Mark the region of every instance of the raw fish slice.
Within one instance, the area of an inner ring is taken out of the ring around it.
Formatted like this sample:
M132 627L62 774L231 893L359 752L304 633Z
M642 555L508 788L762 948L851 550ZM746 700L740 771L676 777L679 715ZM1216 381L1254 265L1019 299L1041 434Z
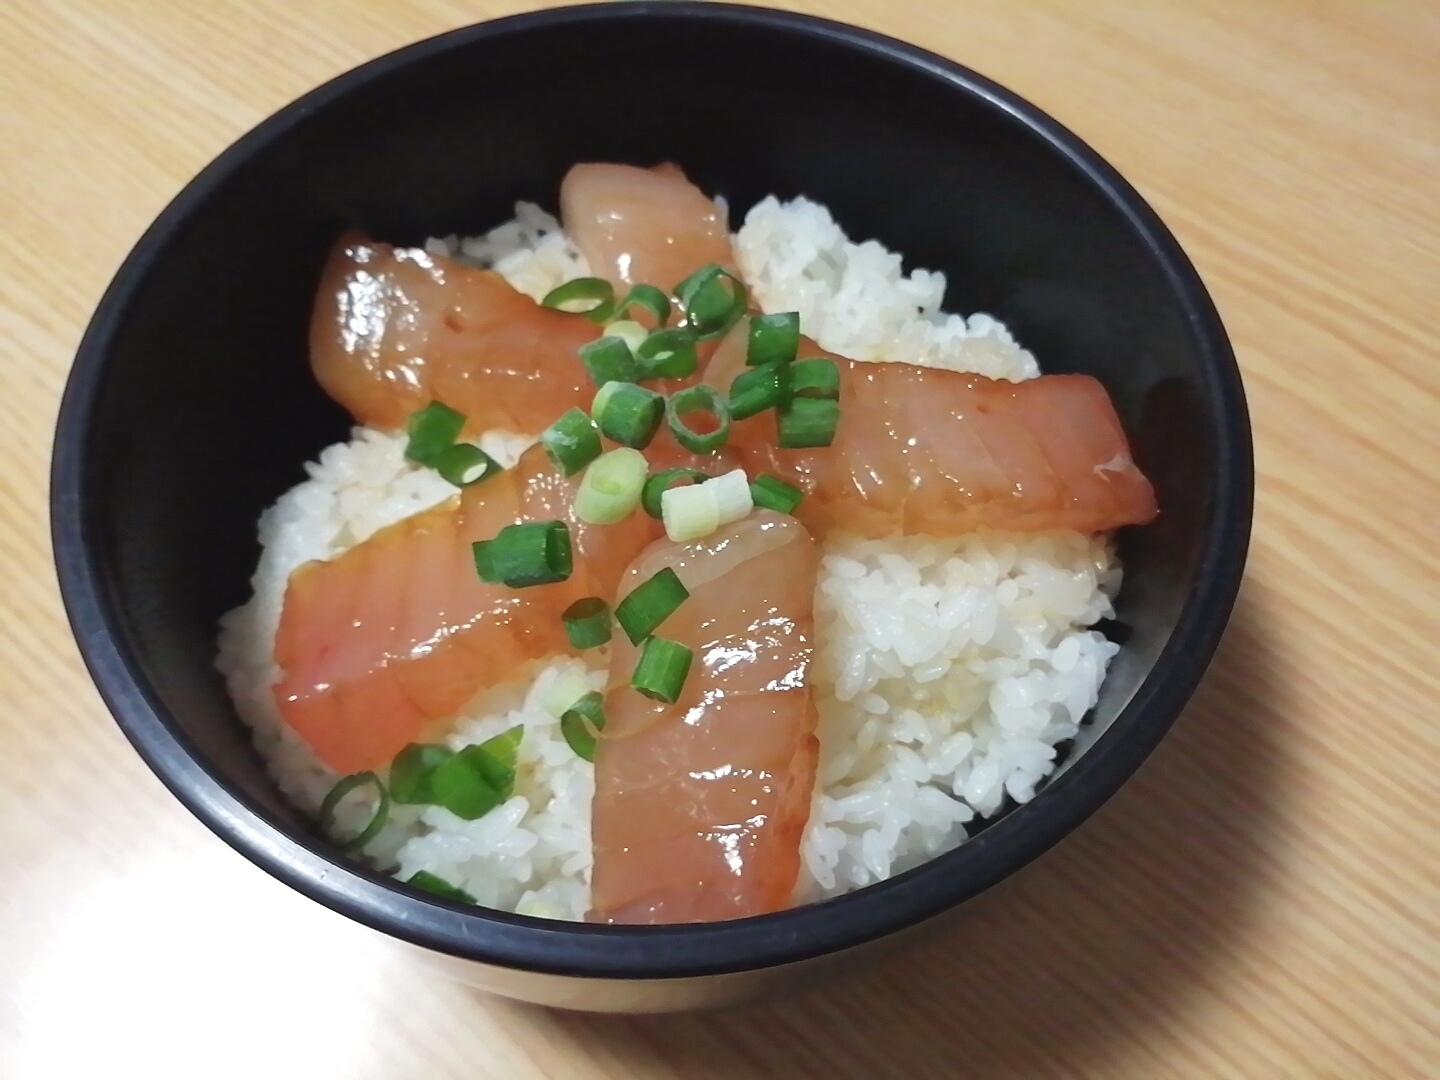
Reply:
M801 838L807 821L817 761L816 716L810 677L814 638L813 602L819 554L806 529L792 517L759 511L699 542L681 545L663 539L647 549L626 572L620 597L665 567L673 568L692 595L656 631L693 649L696 656L680 700L674 706L654 702L628 687L638 650L617 633L606 703L607 723L597 743L592 828L594 851L591 922L672 923L737 918L787 907L799 872Z
M453 715L480 691L513 677L527 662L570 650L560 615L572 601L587 595L611 596L626 565L659 534L659 524L639 512L617 526L595 527L575 522L571 507L576 479L559 479L538 447L526 453L517 467L472 487L450 501L389 526L334 559L306 564L291 574L275 644L275 661L282 674L273 691L282 717L329 767L342 774L381 767L433 722ZM471 543L492 538L505 524L559 518L571 524L576 570L566 582L520 589L483 583L475 572Z
M649 169L620 164L589 163L572 166L561 185L561 219L572 242L584 254L594 274L607 279L621 292L638 283L651 284L667 292L704 264L717 263L736 274L735 261L726 215L672 163Z
M544 308L514 289L500 275L417 249L397 248L352 231L340 237L323 271L310 328L311 365L319 384L360 423L391 430L401 428L411 413L436 399L467 416L467 431L474 434L494 428L535 435L571 406L588 407L595 391L576 350L599 335L599 327L579 315Z
M731 442L751 472L772 472L808 492L796 514L821 538L834 528L877 537L899 532L953 535L981 528L1026 531L1069 529L1092 533L1151 521L1158 512L1152 487L1132 460L1125 434L1103 385L1088 375L1049 375L1017 383L911 364L849 361L802 339L800 356L828 356L840 366L840 419L832 446L806 450L778 450L775 414L771 410L732 426ZM725 390L743 364L743 354L726 339L705 372L706 381Z

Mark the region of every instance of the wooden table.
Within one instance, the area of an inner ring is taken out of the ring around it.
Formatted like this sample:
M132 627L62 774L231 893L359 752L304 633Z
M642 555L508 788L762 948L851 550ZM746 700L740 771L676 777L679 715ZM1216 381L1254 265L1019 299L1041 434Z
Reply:
M1075 129L1132 180L1175 230L1214 292L1244 369L1256 430L1260 490L1249 578L1220 657L1176 731L1133 782L1069 842L973 906L973 916L926 951L805 997L736 1013L628 1020L562 1015L491 999L432 974L403 953L279 885L216 841L147 772L107 716L76 656L54 586L46 523L46 473L55 404L86 319L125 252L174 192L237 135L298 94L360 61L423 36L525 6L505 0L204 0L13 0L0 6L0 202L6 237L0 268L0 597L0 1074L29 1078L121 1074L168 1078L566 1077L1325 1077L1334 1080L1440 1076L1439 715L1440 371L1433 345L1440 286L1440 18L1432 4L1304 2L844 0L789 4L905 37L968 64L1018 91Z

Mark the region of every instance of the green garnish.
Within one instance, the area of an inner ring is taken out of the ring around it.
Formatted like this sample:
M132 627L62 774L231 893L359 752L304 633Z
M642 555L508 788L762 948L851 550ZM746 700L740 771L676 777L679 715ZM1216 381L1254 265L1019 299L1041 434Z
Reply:
M434 770L429 780L437 804L465 820L478 819L510 798L514 789L516 752L523 736L523 726L517 726L480 744L464 747Z
M389 772L389 789L394 803L409 805L424 805L435 804L436 800L431 783L435 770L453 757L454 751L445 746L436 744L412 743L401 750L392 762Z
M391 797L384 784L373 771L365 771L344 777L335 784L323 800L319 810L319 826L321 831L332 839L341 852L361 849L378 835L388 820L391 802ZM334 835L336 825L335 812L343 799L361 786L373 786L378 794L378 802L372 818L358 834L343 841Z
M803 498L803 492L798 488L770 474L762 474L749 483L753 504L785 514L792 514Z
M592 407L592 415L600 430L606 437L619 444L636 449L644 449L652 440L665 413L665 401L661 395L629 381L612 381L604 384L596 395Z
M600 646L609 642L612 635L610 607L602 598L591 596L575 601L561 614L568 639L573 647L583 650Z
M794 360L798 351L800 334L798 311L777 314L753 316L750 321L746 364L753 367L773 363L787 363Z
M632 643L638 644L651 635L690 595L672 568L666 567L630 592L615 608L615 618Z
M473 896L436 875L424 870L417 872L405 881L405 883L443 898L475 905L476 901Z
M709 453L724 445L728 437L732 417L726 401L714 388L703 383L678 391L669 398L666 405L666 415L669 428L681 446L694 453ZM714 428L707 432L696 432L685 420L686 413L707 412L715 422Z
M781 406L790 398L792 365L784 363L771 363L744 371L732 382L729 393L729 410L733 420L744 420L765 410Z
M505 526L493 540L475 542L472 546L477 572L484 582L518 588L552 583L567 580L573 569L572 545L568 528L563 521L553 520L544 522L527 522Z
M791 449L829 446L833 441L839 417L838 401L813 397L796 397L780 409L778 445L782 448Z
M607 335L580 347L578 355L595 385L600 388L613 381L634 382L640 377L640 368L628 342L622 337Z
M684 378L694 373L698 366L698 361L694 334L686 329L663 329L651 333L635 351L642 379L669 378Z
M583 760L593 763L597 734L605 727L605 715L603 709L603 697L600 692L591 691L579 698L562 715L560 725L561 733L570 747Z
M588 524L605 525L616 524L628 517L640 503L648 467L645 457L636 449L620 447L606 453L589 466L582 478L576 492L573 507L576 518Z
M427 466L432 465L440 454L455 444L465 424L465 416L438 401L432 401L425 407L411 414L407 421L407 443L404 453L407 459Z
M708 264L689 276L675 287L675 295L685 313L686 323L701 341L725 334L746 311L747 295L744 284L717 264Z
M469 443L457 443L440 452L433 460L433 466L443 479L462 489L503 471L502 467L479 447Z
M674 703L680 696L693 659L693 651L679 642L657 637L645 639L630 685L644 696L666 703Z
M576 279L565 283L550 291L541 301L541 306L582 314L596 322L604 322L609 318L614 308L614 290L610 283L603 279L591 277Z
M630 291L615 307L610 317L614 319L625 319L631 307L638 306L650 313L658 326L663 327L669 320L672 310L670 300L660 288L646 284L637 284L632 287Z
M840 384L839 370L835 362L827 358L810 358L797 361L791 366L792 380L791 392L794 397L813 397L833 400L838 399Z
M599 429L589 415L579 408L571 408L541 433L540 441L548 456L564 476L571 476L601 455L602 447Z
M702 483L709 479L709 475L699 470L687 468L671 468L654 474L648 477L642 489L641 504L646 513L657 520L663 519L662 506L662 493L678 481L687 479L697 483Z

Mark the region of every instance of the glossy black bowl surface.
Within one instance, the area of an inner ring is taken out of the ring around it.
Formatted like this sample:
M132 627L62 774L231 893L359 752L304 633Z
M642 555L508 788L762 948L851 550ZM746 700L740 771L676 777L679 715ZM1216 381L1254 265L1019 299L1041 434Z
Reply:
M321 87L245 136L188 186L142 238L104 297L79 351L61 410L53 466L53 537L64 598L85 660L120 726L155 772L200 819L254 862L329 908L465 966L475 982L516 996L588 1008L670 1008L744 995L799 965L879 941L954 908L1040 854L1097 809L1152 750L1189 698L1225 626L1245 562L1253 484L1248 425L1239 376L1221 324L1193 268L1157 217L1116 173L1054 120L970 71L890 39L812 18L709 3L639 3L566 9L474 26L390 54ZM234 713L213 663L217 617L246 598L259 511L302 477L302 463L347 433L347 419L310 379L304 335L318 269L335 234L351 224L398 243L493 226L523 197L553 206L564 169L577 160L679 161L705 189L726 194L736 217L766 193L822 200L853 237L877 237L915 264L948 273L947 309L994 313L1053 371L1089 371L1108 386L1161 499L1162 518L1121 538L1127 580L1118 605L1125 638L1089 730L1046 790L959 849L907 874L834 901L754 919L661 929L559 924L432 901L337 857L273 788Z

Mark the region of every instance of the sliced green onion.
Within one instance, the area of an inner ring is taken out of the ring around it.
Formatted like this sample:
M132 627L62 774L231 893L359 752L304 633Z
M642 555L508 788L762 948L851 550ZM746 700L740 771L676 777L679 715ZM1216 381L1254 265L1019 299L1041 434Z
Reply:
M439 402L434 401L412 414L407 421L407 443L404 453L407 459L428 466L444 451L454 445L465 424L465 417L460 413Z
M333 840L341 851L349 851L361 849L378 835L388 820L391 802L391 798L384 784L374 772L366 771L347 776L338 781L323 800L319 810L319 825L322 832ZM378 802L372 818L358 834L346 840L341 840L334 835L336 810L343 799L357 789L366 785L375 787L378 794Z
M465 891L451 884L435 874L423 870L417 872L404 882L419 889L453 901L475 904L477 900Z
M679 642L653 636L645 640L631 680L631 686L644 696L666 703L674 703L680 696L693 659L693 651Z
M728 405L733 420L744 420L765 410L783 405L790 396L791 381L789 364L773 363L743 371L731 384Z
M469 443L457 443L441 452L433 461L433 466L443 479L458 487L468 487L502 471L502 467L479 447Z
M666 566L628 594L615 608L615 618L632 643L638 644L653 633L690 595L674 570Z
M646 284L638 284L633 286L628 294L615 307L611 317L624 319L631 307L638 306L650 313L658 326L663 327L669 320L672 310L670 300L660 288Z
M840 384L839 370L835 362L827 358L808 358L794 362L791 366L792 382L791 392L794 397L813 397L833 400L838 399Z
M746 288L740 280L716 264L708 264L688 277L675 287L675 295L685 313L687 325L703 340L719 336L727 332L745 313L747 301Z
M580 650L597 647L608 643L612 635L610 607L602 598L591 596L575 601L562 614L562 619L570 644Z
M389 771L389 787L392 799L396 804L417 805L433 805L436 801L431 782L435 771L455 754L446 746L436 744L410 743L394 758Z
M731 417L727 402L714 388L703 383L680 390L671 396L666 403L666 415L669 428L682 447L694 453L709 453L724 445L728 438L731 422ZM708 413L715 421L715 428L708 432L697 432L685 422L685 414L698 411Z
M620 447L601 456L585 472L576 491L574 502L574 515L584 523L597 525L613 525L625 520L639 505L649 465L643 455L635 449Z
M702 538L712 533L721 526L735 522L748 515L754 504L744 469L735 469L701 485L665 489L661 496L662 518L668 537L674 542L683 543Z
M799 312L789 312L777 314L753 316L750 321L746 364L753 367L771 363L787 363L795 359L799 345Z
M541 301L542 306L585 315L593 321L602 322L608 318L614 307L614 290L610 283L603 279L591 277L576 279L565 283L550 291Z
M430 782L437 804L465 820L475 820L501 804L513 794L516 754L523 732L523 726L518 726L481 744L463 747L433 772Z
M493 540L476 542L472 546L477 572L484 582L518 588L564 581L569 577L573 569L571 538L566 523L557 520L542 522L527 522L505 526Z
M611 381L634 382L640 375L640 369L628 343L620 337L605 336L579 347L578 354L596 387L602 387Z
M620 320L608 324L605 328L605 336L618 338L626 343L633 355L638 347L646 340L650 331L640 323L630 320Z
M628 381L613 381L603 385L596 395L592 407L592 415L600 430L606 437L619 444L636 449L644 449L652 440L665 413L665 400L661 395Z
M562 714L560 727L562 735L573 751L585 761L593 762L597 735L605 727L605 715L603 709L603 696L600 692L590 691L577 700Z
M792 449L830 446L833 441L839 417L839 407L837 401L812 397L797 397L780 410L778 444L782 448Z
M589 415L579 408L571 408L541 433L540 441L548 456L564 476L571 476L597 458L603 452L599 429Z
M786 514L792 514L803 498L803 492L798 488L770 474L762 474L749 484L754 505Z
M678 481L689 480L695 483L702 483L709 479L709 475L699 470L687 468L672 468L651 475L645 482L641 496L641 504L646 513L657 520L663 517L662 502L662 493Z
M694 334L686 329L663 329L651 333L634 352L640 366L642 379L667 378L684 378L694 373L698 366L698 360Z

